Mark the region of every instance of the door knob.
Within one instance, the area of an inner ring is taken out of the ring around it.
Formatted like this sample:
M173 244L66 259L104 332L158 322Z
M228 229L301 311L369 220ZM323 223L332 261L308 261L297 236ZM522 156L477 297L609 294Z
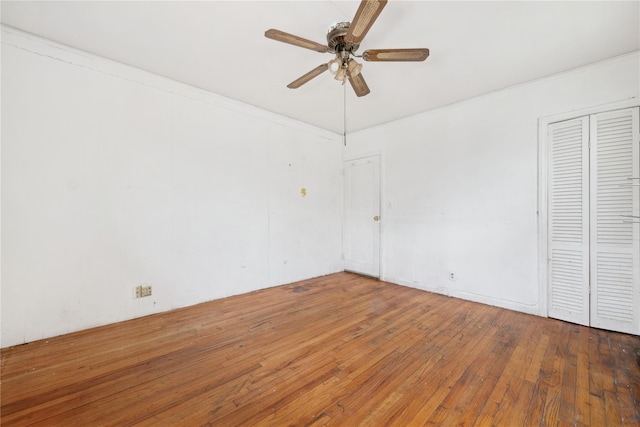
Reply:
M379 216L377 215L373 217L374 221L379 221Z

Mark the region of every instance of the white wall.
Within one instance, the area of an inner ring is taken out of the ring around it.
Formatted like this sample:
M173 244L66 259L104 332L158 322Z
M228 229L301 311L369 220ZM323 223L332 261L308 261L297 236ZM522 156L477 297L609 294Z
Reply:
M340 136L144 72L3 27L2 34L2 342L3 347L262 288L341 271L342 181L341 141ZM134 300L134 287L139 284L153 285L153 296Z
M388 281L542 315L538 271L537 220L538 118L640 96L639 54L632 54L349 135L345 152L337 135L137 70L3 27L2 32L1 293L2 347L342 270L341 251L342 201L342 160L373 153L383 154L382 277ZM133 288L139 284L152 284L154 293L151 298L133 299Z
M619 101L640 96L640 56L635 53L568 72L362 131L349 135L343 158L350 159L373 153L381 153L383 162L382 251L381 267L383 279L396 283L531 313L546 315L546 304L542 301L538 273L538 118ZM451 272L455 273L455 280L448 279Z

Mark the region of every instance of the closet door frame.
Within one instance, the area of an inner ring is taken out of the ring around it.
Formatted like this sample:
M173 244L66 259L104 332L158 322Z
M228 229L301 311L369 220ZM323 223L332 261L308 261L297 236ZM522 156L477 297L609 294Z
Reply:
M549 257L548 232L548 177L549 141L547 135L548 126L552 123L605 112L636 107L640 106L640 100L633 98L627 100L595 106L569 112L542 117L538 119L538 191L537 204L538 226L538 280L539 284L538 301L538 315L548 317L549 308L548 303L549 271L548 267Z

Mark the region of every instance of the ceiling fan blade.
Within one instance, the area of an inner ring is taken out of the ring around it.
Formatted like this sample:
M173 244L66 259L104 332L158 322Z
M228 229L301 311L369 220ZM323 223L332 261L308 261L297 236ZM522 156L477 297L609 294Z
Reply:
M348 42L355 44L359 44L363 39L387 3L387 0L362 0L354 18L350 25L345 38Z
M353 89L357 96L360 97L364 96L370 93L370 90L365 81L361 73L356 73L358 74L353 75L348 71L347 75Z
M270 29L265 32L265 37L278 41L309 49L319 52L323 53L328 51L328 46L317 43L279 30L274 29Z
M293 89L297 88L301 86L324 72L328 69L328 64L325 63L319 66L297 79L288 85L287 87Z
M413 49L374 49L365 51L362 56L365 61L379 62L402 61L425 61L429 55L429 49L425 48L415 48Z

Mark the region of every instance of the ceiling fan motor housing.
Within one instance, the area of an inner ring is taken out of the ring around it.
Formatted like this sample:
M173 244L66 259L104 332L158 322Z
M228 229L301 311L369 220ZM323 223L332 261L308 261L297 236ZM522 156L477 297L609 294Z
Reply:
M327 33L327 41L330 53L339 53L346 52L348 58L348 53L355 53L359 47L359 44L352 43L345 40L345 35L347 34L350 24L349 22L339 22L330 27Z

